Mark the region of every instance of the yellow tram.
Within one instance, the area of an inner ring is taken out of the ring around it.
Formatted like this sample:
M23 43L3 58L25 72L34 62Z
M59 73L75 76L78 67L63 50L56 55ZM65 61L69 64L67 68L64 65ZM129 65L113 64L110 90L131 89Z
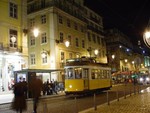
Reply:
M109 68L106 64L96 63L97 62L93 59L95 58L76 58L74 59L69 59L66 61L65 72L65 91L66 95L71 94L77 94L90 92L100 90L100 92L103 88L103 90L110 89L112 87L111 76L111 68Z

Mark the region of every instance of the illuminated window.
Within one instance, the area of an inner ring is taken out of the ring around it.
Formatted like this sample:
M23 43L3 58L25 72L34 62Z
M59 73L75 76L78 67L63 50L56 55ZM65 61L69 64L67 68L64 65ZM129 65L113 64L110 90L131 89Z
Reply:
M30 59L31 65L35 65L36 61L35 63L35 54L30 54Z
M42 63L45 64L47 63L47 55L46 53L44 57L42 57Z
M47 40L46 33L42 33L41 36L41 41L42 45L43 43L47 43Z
M16 49L17 45L17 31L15 30L10 29L9 31L10 39L9 38L10 42L10 47L15 47Z
M34 46L35 44L35 37L31 36L30 39L30 46Z

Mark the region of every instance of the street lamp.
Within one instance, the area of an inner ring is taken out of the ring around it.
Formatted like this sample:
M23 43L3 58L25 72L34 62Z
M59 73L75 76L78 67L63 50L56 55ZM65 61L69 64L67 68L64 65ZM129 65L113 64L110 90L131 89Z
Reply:
M99 51L96 49L94 52L96 56L98 55Z
M150 21L149 19L148 25L144 34L143 33L143 38L144 42L146 45L146 46L150 48Z
M34 36L37 37L38 37L39 33L39 31L36 27L33 31Z
M70 42L67 40L65 40L64 43L66 47L69 47L70 46ZM57 44L61 43L59 42L61 41L56 39L55 41Z

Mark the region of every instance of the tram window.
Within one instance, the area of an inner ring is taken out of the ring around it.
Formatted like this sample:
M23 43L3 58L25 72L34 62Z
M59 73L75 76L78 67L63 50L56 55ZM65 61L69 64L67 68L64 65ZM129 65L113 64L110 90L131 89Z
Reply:
M91 78L94 79L95 79L95 71L96 70L92 69L91 74Z
M110 78L110 72L111 71L107 70L107 78Z
M107 78L107 70L104 70L103 73L104 78Z
M95 69L95 79L99 78L98 77L98 70Z
M75 70L75 78L79 78L77 79L82 78L82 69L80 68L75 68L74 72Z
M101 78L105 78L104 74L104 70L101 70Z
M97 72L98 79L102 78L101 77L101 71L99 69Z
M68 79L73 78L73 68L69 68L68 71L67 76L68 74Z
M89 73L88 69L83 69L83 78L88 78L88 73Z

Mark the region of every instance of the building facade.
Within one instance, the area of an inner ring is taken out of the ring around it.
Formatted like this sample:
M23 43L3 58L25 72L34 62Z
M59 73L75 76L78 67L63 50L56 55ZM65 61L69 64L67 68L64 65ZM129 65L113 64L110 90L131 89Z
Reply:
M24 68L28 68L28 58L27 53L28 55L27 42L27 36L25 30L27 26L26 21L26 17L27 12L26 5L26 0L1 0L0 3L0 14L1 12L0 19L0 32L1 36L0 47L0 92L3 91L7 91L11 90L12 86L14 83L14 76L13 71L20 70Z
M32 69L61 69L65 66L66 59L72 58L83 57L81 56L88 57L96 57L97 61L103 63L107 63L106 52L106 44L104 40L103 29L103 24L102 17L86 7L83 0L29 0L27 1L28 17L27 21L28 23L28 27L29 33L28 31L29 63L29 68ZM55 73L51 74L51 78L49 78L48 74L47 77L42 79L44 80L48 79L46 78L62 81L62 74L61 72L59 73ZM39 30L39 34L36 38L32 32L35 28ZM69 47L66 47L64 43L67 39L70 43ZM96 49L98 54L93 53ZM42 54L45 53L44 55Z
M129 76L133 74L131 73L138 73L139 69L144 67L144 55L141 50L138 46L134 46L127 36L117 29L114 28L114 29L107 30L106 35L107 51L108 51L107 56L108 54L109 65L111 66L112 70L112 74L117 75L123 75L120 77L125 77L129 75Z

